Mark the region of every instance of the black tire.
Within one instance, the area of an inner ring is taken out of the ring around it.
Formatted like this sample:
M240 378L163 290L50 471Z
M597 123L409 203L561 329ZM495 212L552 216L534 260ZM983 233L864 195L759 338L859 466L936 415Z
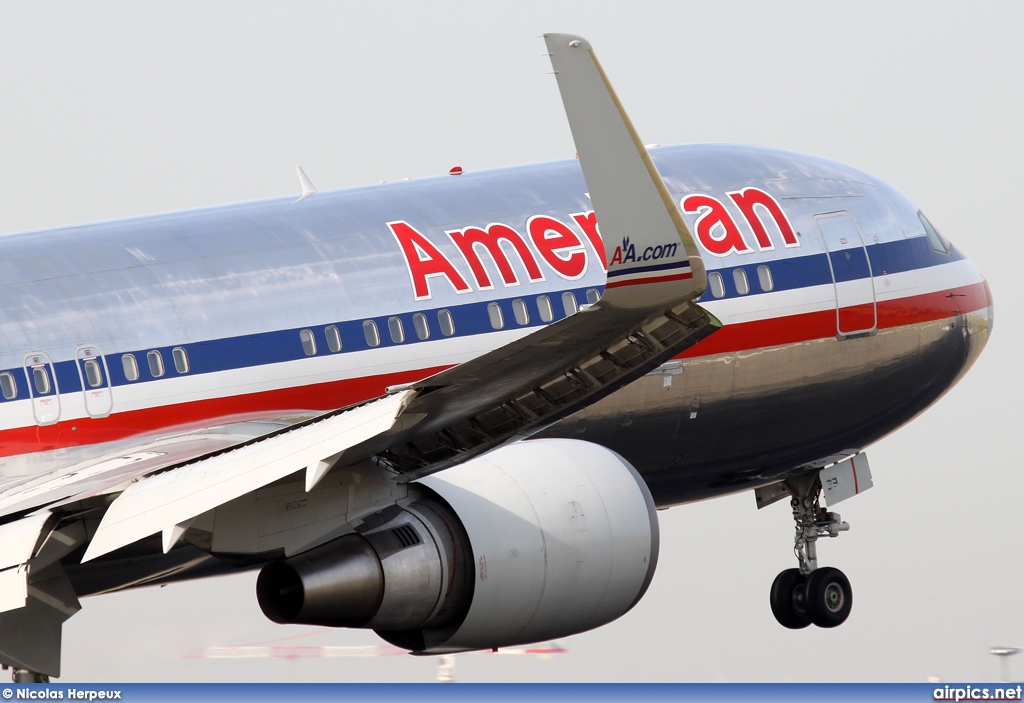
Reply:
M824 628L833 628L845 622L851 612L853 600L852 588L848 579L840 570L830 567L825 567L813 571L806 579L806 608L811 620L816 626Z
M773 614L778 622L783 626L789 629L802 629L811 624L811 619L805 608L805 578L798 569L792 568L781 572L775 579L771 587L770 602Z

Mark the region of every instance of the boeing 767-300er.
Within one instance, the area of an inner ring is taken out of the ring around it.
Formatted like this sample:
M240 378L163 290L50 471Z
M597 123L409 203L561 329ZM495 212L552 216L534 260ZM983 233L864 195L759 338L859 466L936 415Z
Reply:
M303 177L303 196L0 237L0 660L26 682L59 675L61 626L89 595L258 567L257 599L273 621L371 629L392 644L425 654L503 647L575 634L613 621L639 601L653 576L660 546L656 508L752 489L759 504L791 498L798 566L781 573L771 587L770 607L786 628L839 626L851 612L852 590L842 571L817 566L815 543L848 527L829 507L871 486L864 448L910 420L945 393L975 362L991 332L993 304L986 280L903 195L873 176L829 160L774 149L715 145L644 148L584 38L554 33L545 37L578 153L577 159L320 193Z

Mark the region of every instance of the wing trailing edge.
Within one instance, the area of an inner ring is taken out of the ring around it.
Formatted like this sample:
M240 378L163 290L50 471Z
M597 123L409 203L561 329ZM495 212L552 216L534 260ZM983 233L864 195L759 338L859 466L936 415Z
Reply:
M192 518L322 460L337 455L350 447L388 430L412 395L413 391L405 391L347 409L330 413L288 429L139 479L117 497L107 510L82 560L91 560L155 533L164 532L164 545L167 550L177 541Z

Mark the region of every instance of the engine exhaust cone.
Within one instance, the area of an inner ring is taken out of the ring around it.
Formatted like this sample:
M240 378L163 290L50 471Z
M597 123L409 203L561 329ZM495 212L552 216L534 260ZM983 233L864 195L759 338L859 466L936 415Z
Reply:
M287 560L268 563L260 572L256 587L258 602L264 614L273 621L282 624L311 624L339 627L359 627L373 618L380 606L384 593L383 571L377 554L366 540L356 535L347 535L327 544Z

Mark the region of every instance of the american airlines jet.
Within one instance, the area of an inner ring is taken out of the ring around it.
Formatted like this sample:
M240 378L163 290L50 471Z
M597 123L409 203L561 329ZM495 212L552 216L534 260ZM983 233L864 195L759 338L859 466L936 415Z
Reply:
M505 647L576 634L619 618L642 598L655 572L660 545L656 509L749 490L760 505L791 500L796 564L775 578L768 603L782 627L836 627L852 612L853 590L840 569L818 565L817 541L849 528L830 508L872 486L865 448L922 412L967 373L991 334L993 302L983 275L902 194L873 176L826 159L767 148L717 145L644 147L585 38L545 35L579 159L318 193L300 170L301 196L0 237L0 659L23 682L60 675L61 626L89 595L258 568L258 604L272 621L372 629L392 644L423 655Z

